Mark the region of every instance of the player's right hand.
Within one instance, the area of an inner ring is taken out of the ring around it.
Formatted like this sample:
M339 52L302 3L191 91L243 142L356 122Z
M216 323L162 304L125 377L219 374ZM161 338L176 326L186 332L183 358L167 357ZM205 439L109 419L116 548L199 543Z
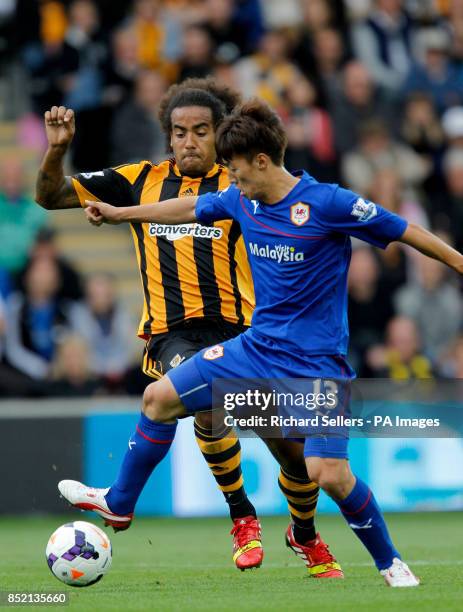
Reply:
M71 142L75 133L75 124L74 111L63 106L54 106L48 111L46 111L44 116L46 133L49 145L67 147Z
M120 209L107 203L87 200L85 202L85 213L88 221L93 225L99 226L103 223L112 224L117 224L121 223L120 216Z

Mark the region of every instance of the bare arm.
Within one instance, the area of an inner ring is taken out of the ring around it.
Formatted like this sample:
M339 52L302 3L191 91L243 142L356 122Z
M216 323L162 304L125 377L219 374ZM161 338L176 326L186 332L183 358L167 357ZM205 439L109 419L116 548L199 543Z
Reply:
M80 208L80 203L76 192L69 177L64 176L63 159L72 140L75 132L74 114L72 110L55 106L45 113L45 126L49 145L41 165L37 178L35 200L39 205L48 210L72 208Z
M100 225L103 223L115 224L124 223L138 223L149 222L165 224L179 224L192 222L196 220L195 208L196 208L197 196L186 197L171 199L154 204L140 206L118 207L102 202L98 202L86 201L87 207L85 211L88 221L95 225Z
M457 271L458 273L463 274L463 255L451 247L438 237L420 226L413 224L409 224L401 238L400 241L413 247L420 252L445 264Z

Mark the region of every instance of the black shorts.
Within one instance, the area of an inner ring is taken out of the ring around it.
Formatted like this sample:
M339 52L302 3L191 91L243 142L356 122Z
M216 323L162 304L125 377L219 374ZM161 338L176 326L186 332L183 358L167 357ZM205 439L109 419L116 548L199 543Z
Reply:
M204 319L189 319L182 324L182 326L163 334L154 335L147 341L144 352L142 366L143 372L149 376L158 379L171 369L176 367L194 355L200 350L209 346L226 341L246 331L247 327L223 321L208 321Z

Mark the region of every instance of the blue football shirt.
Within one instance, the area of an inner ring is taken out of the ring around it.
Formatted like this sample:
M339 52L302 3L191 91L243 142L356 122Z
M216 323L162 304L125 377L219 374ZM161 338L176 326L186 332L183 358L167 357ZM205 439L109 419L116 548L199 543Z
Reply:
M248 200L233 183L226 191L205 194L198 198L196 209L197 220L205 224L231 217L240 223L250 263L255 288L256 306L252 320L253 330L301 354L314 355L346 355L348 346L347 294L347 277L351 254L350 235L382 248L402 236L407 226L407 221L350 191L333 184L320 183L305 172L299 172L300 180L284 199L274 204Z

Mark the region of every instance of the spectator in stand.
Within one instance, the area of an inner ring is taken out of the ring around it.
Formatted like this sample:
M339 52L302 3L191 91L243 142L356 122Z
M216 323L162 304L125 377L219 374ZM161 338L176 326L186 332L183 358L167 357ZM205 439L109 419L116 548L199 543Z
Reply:
M180 82L188 78L204 78L211 74L213 67L213 41L207 29L202 26L196 25L191 25L185 29L183 40L183 54L178 63L178 76L177 81Z
M329 23L339 31L346 32L348 28L350 20L348 13L348 8L346 0L323 0L323 2L314 2L311 0L301 0L303 15L304 20L313 24L313 29L318 30L325 26L327 21L324 15L328 12L330 17ZM321 16L317 20L317 14Z
M331 100L331 106L334 125L337 151L343 154L359 145L359 132L362 125L370 119L381 118L388 130L395 132L395 107L384 94L380 87L376 86L370 74L363 64L354 60L347 63L343 71L342 90L340 94Z
M349 52L339 31L333 28L324 28L315 32L313 36L314 74L313 78L319 94L320 103L328 107L333 100L337 99L341 92L343 81L343 67L346 62Z
M429 194L441 191L441 162L445 144L444 130L435 108L431 96L418 92L409 96L405 103L402 115L402 122L400 133L403 142L408 145L418 154L432 166L432 172L423 184L424 191Z
M84 339L77 335L73 334L68 334L60 343L57 349L56 356L52 368L52 378L47 390L49 395L64 397L85 397L92 396L103 391L103 384L91 371L89 361L89 353L87 345Z
M65 98L64 105L72 108L77 111L87 108L93 108L101 104L102 84L102 68L107 59L106 42L101 32L98 8L93 0L74 0L69 7L69 24L65 39L66 43L78 52L79 64L71 90Z
M284 32L277 30L270 30L261 39L258 52L252 56L239 60L235 67L238 82L244 97L259 96L275 107L283 109L284 101L284 95L297 81L301 76L299 70L289 61L289 44Z
M367 194L372 201L380 203L384 208L401 216L409 222L421 225L426 229L430 229L430 223L427 214L420 201L419 198L413 197L413 191L405 189L398 167L386 167L378 169L374 175L371 186Z
M239 21L239 7L236 7L234 0L205 0L205 14L206 18L202 25L208 32L211 37L217 53L222 56L226 55L235 58L235 59L244 54L254 51L257 42L250 34L252 30Z
M9 362L22 373L36 380L46 380L50 373L50 369L60 338L69 326L68 309L68 303L58 298L59 272L57 265L51 260L47 259L39 259L30 265L25 276L25 294L14 293L8 298L7 307L6 355Z
M55 104L60 105L72 88L74 79L79 67L79 55L76 49L65 42L64 37L67 26L66 18L61 3L44 3L42 15L41 40L26 46L23 51L23 62L29 74L29 89L32 100L33 110L39 115L43 115L46 109Z
M318 177L320 181L334 181L336 177L334 138L331 120L327 112L316 105L316 93L312 84L302 76L286 93L284 102L288 112L281 112L288 139L288 147L286 153L286 164L290 169L305 168Z
M164 79L157 71L144 71L139 74L136 84L134 97L130 99L121 107L115 111L112 126L111 142L112 166L124 163L133 163L144 159L151 160L156 163L165 158L164 136L157 115L159 102L167 86Z
M133 92L135 81L141 69L138 57L138 44L137 39L133 31L128 29L119 29L113 34L110 54L108 62L104 69L105 77L105 84L103 94L103 103L108 106L113 107L117 106L127 100Z
M366 365L371 375L380 378L390 378L398 380L415 379L427 379L433 377L433 367L429 358L422 353L422 344L418 329L413 319L402 316L392 318L386 327L386 344L373 346L366 353Z
M173 76L174 65L182 53L182 33L180 25L164 7L161 0L134 0L132 11L122 26L133 32L137 41L137 49L138 61L143 68L161 70L167 79Z
M432 195L431 200L432 219L434 225L451 233L454 239L456 248L461 252L463 249L463 147L451 147L444 155L442 166L444 175L444 189L439 192Z
M328 29L333 27L333 13L328 3L324 0L315 0L306 4L301 2L300 11L301 15L298 23L294 30L294 34L295 38L291 55L292 59L307 78L312 79L318 84L319 77L317 73L316 61L314 54L315 38L318 32Z
M89 278L86 284L85 300L81 303L74 306L71 313L72 327L75 332L85 339L89 349L91 371L102 378L109 389L114 390L120 390L124 377L132 362L134 354L133 323L126 310L117 299L116 294L114 280L109 274L95 274Z
M50 228L43 228L39 232L34 243L31 248L28 261L18 277L18 284L21 291L25 292L25 278L30 267L36 262L44 260L50 262L58 268L59 276L57 295L58 300L66 300L75 301L80 300L83 296L82 284L80 276L73 266L61 255L57 242L56 232Z
M0 295L0 397L34 396L40 394L39 386L32 379L15 369L8 361L6 355L6 327L7 323L6 316L6 306Z
M366 352L370 345L381 343L385 322L392 317L394 313L391 295L382 282L379 264L371 247L362 245L353 250L348 279L348 286L350 338L350 350L349 361L358 372L360 377L365 376L367 372L363 368Z
M431 161L435 161L438 155L442 152L444 145L444 131L434 106L432 98L424 93L418 92L411 95L405 102L405 106L403 112L403 118L400 133L402 140L406 143L417 153L425 157ZM462 136L463 134L463 121L462 123Z
M306 31L309 35L313 35L317 31L329 26L333 25L335 16L334 17L333 4L330 0L302 0L301 3L302 17L302 21Z
M139 44L134 30L127 29L116 32L113 39L112 53L107 55L101 74L105 74L100 84L100 78L99 66L91 65L84 68L84 78L80 82L84 86L78 91L73 92L77 106L82 109L76 114L76 121L80 128L74 140L72 151L72 165L76 171L84 172L93 168L106 167L111 164L111 142L110 138L112 117L112 111L132 94L135 81L141 69L138 53L139 49ZM90 49L95 51L95 61L97 45L91 44ZM85 83L93 80L93 86L86 87ZM90 21L89 15L86 21Z
M38 208L30 195L26 192L26 180L23 162L15 155L2 160L0 167L0 267L4 274L10 276L16 274L25 265L29 251L38 232L46 220L46 213Z
M437 261L431 258L419 257L416 262L418 269L417 280L410 283L399 289L394 299L397 313L414 320L419 330L424 351L431 359L436 360L444 348L456 335L461 328L462 320L461 298L458 289L448 281L445 268Z
M381 169L390 168L397 170L405 188L415 188L430 174L431 166L409 147L392 139L389 131L382 120L371 120L362 125L360 132L360 139L358 147L344 156L342 160L342 169L344 180L352 190L361 193L367 193L371 190L376 172Z
M419 224L429 229L429 223L426 213L418 200L411 197L410 190L405 191L397 169L387 168L377 171L374 176L371 189L367 194L371 201L378 202L386 209L402 216L410 223ZM406 256L407 248L395 241L386 249L379 249L375 252L381 267L381 282L383 290L391 295L406 282L414 261Z
M382 86L391 96L396 97L411 66L416 52L415 28L411 19L405 10L403 0L373 0L373 9L366 20L354 26L352 32L354 53L359 60L366 66L378 85Z
M226 53L216 52L214 58L214 65L212 73L212 77L216 79L221 84L223 84L233 89L240 90L240 85L237 72L235 68L235 62L236 58Z
M424 57L422 61L413 64L402 87L402 98L416 92L423 92L430 96L439 114L443 113L446 108L463 103L463 71L461 67L452 64L449 54L449 38L447 33L444 29L432 28L423 31L421 39L424 50Z

